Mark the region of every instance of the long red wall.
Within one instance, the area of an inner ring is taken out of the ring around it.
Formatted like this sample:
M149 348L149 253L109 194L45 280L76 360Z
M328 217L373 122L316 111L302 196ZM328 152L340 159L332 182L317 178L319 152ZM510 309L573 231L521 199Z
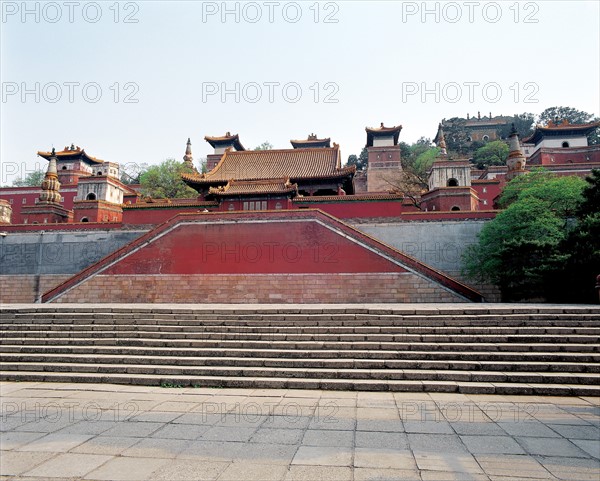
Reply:
M147 233L72 277L43 296L43 302L303 302L310 300L316 302L430 302L471 300L481 301L481 295L466 286L320 211L288 210L289 211L203 214L181 214Z
M126 257L103 273L110 275L143 274L195 274L199 273L216 274L249 273L321 273L404 272L401 267L315 222L272 222L267 225L254 223L226 224L184 224L140 250Z

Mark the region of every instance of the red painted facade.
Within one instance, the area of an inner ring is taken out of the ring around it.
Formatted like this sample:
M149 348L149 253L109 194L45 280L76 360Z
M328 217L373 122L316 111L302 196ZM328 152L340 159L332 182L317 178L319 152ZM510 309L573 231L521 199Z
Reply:
M232 276L247 275L265 281L265 275L282 276L277 291L285 293L288 287L292 300L303 294L319 297L319 279L326 279L332 286L337 300L356 302L353 292L339 298L348 275L373 274L370 290L385 291L387 282L394 279L393 297L409 302L430 302L444 291L457 299L481 301L482 297L479 293L417 260L382 243L327 214L317 211L288 210L276 212L218 213L212 214L180 214L72 277L45 294L42 301L49 302L91 281L91 287L97 279L109 296L132 301L164 298L164 280L177 284L172 297L178 302L196 302L202 296L202 288L214 288L203 285L205 277L217 281L221 275L226 280L221 288L233 298L238 298L237 283L231 282ZM154 286L162 292L138 292L135 285L136 280ZM244 282L250 299L262 298L254 290L252 283ZM396 289L405 289L410 296L404 295ZM131 286L123 293L124 285Z
M107 275L144 274L254 274L279 273L283 274L328 273L405 272L403 268L349 240L328 228L315 222L292 222L274 219L265 230L260 223L251 220L247 223L235 223L207 222L189 225L183 224L144 248L124 258L117 264L103 272Z

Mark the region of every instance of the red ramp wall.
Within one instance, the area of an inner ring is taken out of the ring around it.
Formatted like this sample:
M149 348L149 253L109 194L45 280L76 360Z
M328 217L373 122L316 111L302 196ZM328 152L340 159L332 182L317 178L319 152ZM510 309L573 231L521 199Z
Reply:
M182 303L303 302L453 302L482 300L480 294L439 272L320 211L289 211L242 213L181 214L91 266L44 295L43 302L178 302Z

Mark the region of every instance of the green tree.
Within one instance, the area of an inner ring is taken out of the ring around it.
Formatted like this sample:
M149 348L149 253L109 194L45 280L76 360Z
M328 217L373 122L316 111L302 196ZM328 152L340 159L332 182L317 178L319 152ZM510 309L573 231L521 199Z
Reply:
M368 159L368 152L365 146L358 157L353 154L348 156L347 164L348 166L355 165L357 170L363 170L367 167Z
M583 200L579 208L578 215L582 218L588 215L592 215L596 213L600 212L600 169L594 169L589 176L586 177L587 184L582 194Z
M133 162L129 163L123 164L120 167L120 181L127 185L136 184L140 184L142 174L148 170L149 166L147 163L139 164Z
M475 163L479 169L483 169L488 166L495 165L505 165L509 152L509 148L505 141L500 140L490 142L476 150L473 157L473 163Z
M465 155L472 152L470 145L469 137L466 130L466 119L457 118L455 117L446 121L444 125L444 136L448 152L460 156Z
M401 157L402 171L392 178L388 180L393 191L404 196L408 200L416 207L420 209L421 201L421 194L428 189L428 173L433 163L439 154L440 149L433 146L429 138L422 137L409 147L406 143L403 149L401 145Z
M41 170L37 170L27 174L24 178L17 178L12 182L12 186L17 187L21 187L32 186L34 187L41 186L43 180L45 176L45 171Z
M575 124L583 124L588 123L594 120L594 116L592 114L569 107L562 107L551 107L544 110L537 119L539 124L546 125L551 121L555 122L556 121L561 122L562 120L566 120L570 123Z
M497 130L498 136L502 139L508 138L512 129L512 125L513 123L521 139L525 138L532 134L535 121L535 115L531 113L514 114L512 121L501 127Z
M558 302L581 303L595 303L599 300L594 288L596 276L600 274L600 170L593 170L590 176L586 177L587 184L582 193L583 200L577 210L577 223L570 231L568 237L562 242L560 247L561 251L568 254L568 258L561 269L555 270L549 280L552 299Z
M267 150L271 150L274 148L272 144L270 142L266 141L254 148L254 150L259 151Z
M194 190L186 185L181 178L181 174L186 173L193 173L194 171L184 164L173 159L167 159L160 164L152 166L142 173L140 179L141 189L141 193L146 196L154 198L194 198L199 194Z
M569 263L569 253L564 248L573 224L569 219L577 210L582 201L585 182L578 177L557 177L542 170L516 177L508 184L500 199L501 204L508 207L483 227L479 237L479 243L467 249L465 256L465 274L473 279L491 282L499 286L504 301L528 299L546 299L551 300L555 298L555 277Z

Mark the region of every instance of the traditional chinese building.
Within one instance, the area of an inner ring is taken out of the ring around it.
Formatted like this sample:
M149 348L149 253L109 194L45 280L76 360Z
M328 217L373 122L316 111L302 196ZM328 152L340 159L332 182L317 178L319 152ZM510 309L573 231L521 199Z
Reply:
M529 166L541 166L552 169L556 166L563 165L570 165L572 171L575 163L588 171L594 168L591 164L600 163L600 145L588 145L588 135L600 127L600 121L586 124L570 124L567 120L561 121L549 122L547 126L536 126L534 133L523 141L523 146L526 152Z
M428 211L472 211L479 210L479 199L476 192L471 185L471 171L472 165L468 159L452 159L448 157L442 124L438 125L438 131L434 140L440 150L440 156L434 161L429 173L428 182L429 191L421 195L422 207Z
M356 167L342 167L340 150L338 145L334 143L333 147L322 146L328 143L330 139L309 139L305 141L292 141L293 149L261 150L247 151L234 144L240 140L237 136L226 136L229 147L226 147L218 163L207 174L182 174L184 182L199 193L199 200L216 200L227 205L224 210L259 210L288 208L289 201L298 196L329 196L354 194L353 178ZM214 136L206 139L213 147L217 145Z

